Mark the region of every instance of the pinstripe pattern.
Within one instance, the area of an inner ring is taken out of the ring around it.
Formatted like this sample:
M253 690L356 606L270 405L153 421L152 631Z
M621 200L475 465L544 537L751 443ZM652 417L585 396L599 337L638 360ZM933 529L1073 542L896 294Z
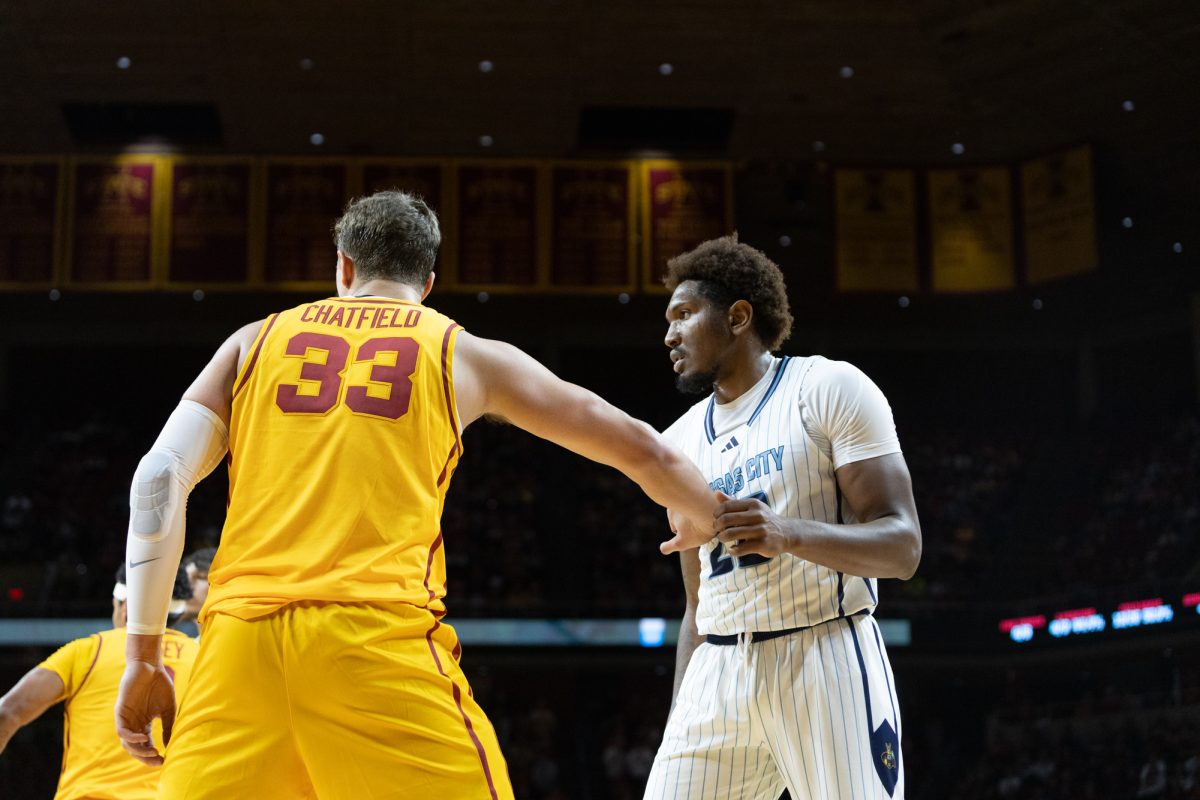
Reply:
M733 563L715 541L698 550L701 567L697 628L703 634L731 635L804 627L794 634L740 646L700 645L690 661L646 789L645 800L720 798L775 800L786 784L794 800L897 800L905 795L898 736L900 728L891 672L872 613L877 603L877 581L838 572L787 554L756 564ZM876 387L850 366L818 357L779 359L755 386L731 403L717 406L710 397L692 407L665 434L694 461L711 483L735 498L759 494L778 515L837 524L858 521L838 493L834 462L843 463L899 451L889 408Z
M898 746L894 750L896 782L891 794L877 774L876 761L886 758L882 748L872 746L871 732L885 724L900 730L891 672L874 617L864 614L752 645L748 663L737 646L700 645L690 662L644 794L645 800L777 800L785 785L794 800L901 800L904 796L904 765ZM856 655L854 636L861 646L866 681ZM864 685L869 687L869 709Z
M688 455L714 485L734 497L763 492L769 504L780 516L829 522L857 522L851 509L839 504L832 445L822 434L830 425L819 417L817 394L832 362L820 357L780 359L752 389L731 403L716 406L709 397L694 405L665 434ZM748 631L766 631L808 626L876 607L875 582L837 572L787 554L755 566L738 566L714 577L712 562L720 543L712 542L699 549L702 576L697 624L700 632L727 635ZM874 447L873 451L900 452L885 401L882 411L891 430L891 440L854 443L859 447ZM716 436L709 444L710 425Z

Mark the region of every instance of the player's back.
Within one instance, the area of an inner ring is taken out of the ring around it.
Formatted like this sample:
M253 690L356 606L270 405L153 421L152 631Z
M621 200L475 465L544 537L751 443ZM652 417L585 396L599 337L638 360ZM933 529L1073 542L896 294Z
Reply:
M57 673L63 681L65 706L63 767L55 800L77 800L81 798L110 798L122 800L147 800L155 796L160 769L137 761L123 750L115 729L113 711L125 665L125 628L118 628L68 643L39 666ZM196 641L169 628L163 636L161 652L164 664L174 679L177 699L185 692L198 648ZM162 742L161 723L156 720L153 733L155 742Z
M445 580L439 521L448 483L461 451L453 388L453 359L457 325L431 308L399 299L367 298L327 298L272 315L264 324L235 380L230 427L230 496L226 523L210 575L210 591L202 619L214 611L252 619L292 602L405 602L440 612Z

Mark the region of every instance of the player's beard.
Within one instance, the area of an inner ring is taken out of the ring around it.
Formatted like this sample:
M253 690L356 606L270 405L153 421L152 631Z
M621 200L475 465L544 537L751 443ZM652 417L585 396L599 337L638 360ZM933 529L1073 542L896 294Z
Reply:
M695 395L703 395L712 392L718 373L716 369L707 372L690 374L692 375L681 374L677 376L675 382L677 390L684 394Z

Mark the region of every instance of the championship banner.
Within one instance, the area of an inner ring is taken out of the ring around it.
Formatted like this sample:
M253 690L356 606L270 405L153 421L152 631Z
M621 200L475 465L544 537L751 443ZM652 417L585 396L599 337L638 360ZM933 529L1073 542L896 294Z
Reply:
M450 281L445 268L448 246L452 240L451 231L452 220L446 206L443 182L445 171L441 164L432 162L427 163L407 161L369 161L364 164L362 170L362 192L364 196L387 190L400 190L418 194L438 216L443 242L434 265L439 288L445 288Z
M155 188L157 173L164 168L161 160L151 157L130 156L108 160L77 160L74 167L68 275L72 283L109 284L147 284L152 280L153 212L156 201Z
M48 284L54 280L55 255L60 239L55 230L60 196L61 165L58 160L41 159L0 162L0 284Z
M179 159L172 163L169 263L168 280L172 282L197 283L246 283L249 271L249 243L252 169L249 160L207 160Z
M306 160L291 162L268 162L266 174L266 278L268 282L306 282L323 284L332 292L335 272L336 250L332 240L332 226L342 212L347 200L347 165L341 161Z
M551 284L557 288L627 290L633 288L635 255L633 170L622 164L603 165L561 164L553 167L551 178L553 213L550 265Z
M932 288L938 292L972 292L1011 289L1015 284L1015 268L1010 171L1005 167L971 169L931 170L927 177L932 267Z
M457 180L457 279L460 286L504 288L536 285L538 281L537 258L537 168L533 165L491 166L468 164L459 166Z
M919 287L916 224L915 177L912 170L861 170L839 169L835 175L836 244L837 286L839 291L916 291Z
M648 290L662 290L668 260L695 247L705 241L732 233L733 223L732 171L730 165L690 165L673 162L648 162L643 165L643 232L645 271L643 287Z
M1027 279L1029 283L1039 283L1095 270L1098 263L1095 223L1094 196L1091 149L1082 145L1048 157L1023 162L1021 168L1022 210Z

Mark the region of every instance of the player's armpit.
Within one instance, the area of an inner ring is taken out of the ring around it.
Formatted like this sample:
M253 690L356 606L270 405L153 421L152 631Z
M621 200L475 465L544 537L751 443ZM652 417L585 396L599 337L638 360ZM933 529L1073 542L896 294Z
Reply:
M234 383L265 321L260 320L241 328L223 342L209 362L185 392L182 399L200 403L214 412L228 426L230 419Z

